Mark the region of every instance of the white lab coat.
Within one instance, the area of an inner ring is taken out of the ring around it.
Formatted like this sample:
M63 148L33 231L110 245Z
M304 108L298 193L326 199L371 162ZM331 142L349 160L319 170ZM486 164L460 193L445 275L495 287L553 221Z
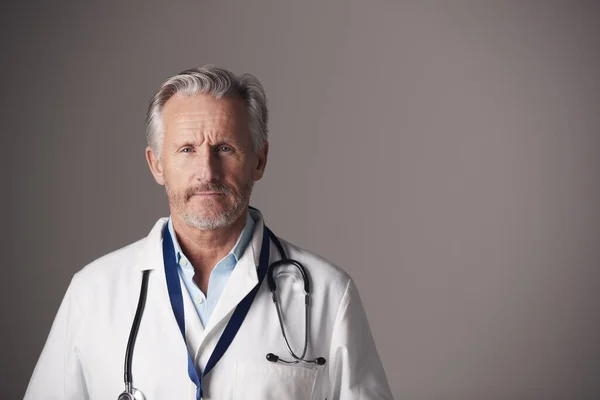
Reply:
M74 275L60 307L25 394L25 400L115 400L124 389L123 372L125 350L139 297L142 271L150 270L147 300L135 346L132 365L133 385L144 393L146 400L195 400L195 387L187 373L188 348L198 369L202 371L235 307L256 284L263 225L261 213L250 210L257 223L252 239L233 271L205 329L201 323L183 283L187 349L173 314L167 290L162 255L162 230L168 219L160 218L147 237L98 259ZM246 318L228 350L214 368L202 381L204 399L280 400L285 399L393 399L379 358L357 290L351 278L343 271L322 258L282 241L289 257L300 261L308 272L312 283L311 294L308 358L325 357L328 362L323 366L300 364L292 366L266 361L266 354L271 352L287 360L291 359L282 336L276 312L267 283L263 282ZM285 323L292 348L301 354L304 338L304 304L300 275L284 268L277 275ZM280 258L276 248L271 242L270 255L271 262Z

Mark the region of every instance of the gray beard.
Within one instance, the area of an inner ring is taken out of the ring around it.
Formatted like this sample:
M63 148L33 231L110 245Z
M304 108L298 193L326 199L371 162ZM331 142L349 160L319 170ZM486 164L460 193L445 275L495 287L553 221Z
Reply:
M235 222L244 212L248 207L253 187L254 182L251 181L243 187L241 193L237 194L227 186L220 184L211 184L190 188L185 193L183 197L172 193L165 181L165 189L176 214L188 226L201 230L213 230L229 226ZM214 191L223 193L234 198L233 204L226 207L222 212L208 216L203 216L193 212L186 207L186 204L194 193L201 191Z

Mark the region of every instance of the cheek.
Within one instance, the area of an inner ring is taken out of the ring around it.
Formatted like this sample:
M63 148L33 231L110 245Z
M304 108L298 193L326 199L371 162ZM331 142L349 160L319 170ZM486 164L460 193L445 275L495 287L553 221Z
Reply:
M164 170L164 180L171 188L176 189L180 188L185 185L186 181L186 175L178 169L169 168Z
M227 159L219 160L218 168L223 176L229 178L236 180L243 180L247 173L250 167L244 160L240 160L231 158L233 159Z
M233 171L229 175L232 180L236 182L236 186L243 186L247 184L251 181L254 181L254 169L249 165L245 165L243 166L239 166Z

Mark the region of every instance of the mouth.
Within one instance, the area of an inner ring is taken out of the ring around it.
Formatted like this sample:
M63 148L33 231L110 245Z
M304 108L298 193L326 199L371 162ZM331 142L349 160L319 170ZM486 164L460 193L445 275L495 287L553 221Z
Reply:
M209 197L218 196L222 196L225 194L221 192L198 192L196 193L195 193L191 196L200 196Z

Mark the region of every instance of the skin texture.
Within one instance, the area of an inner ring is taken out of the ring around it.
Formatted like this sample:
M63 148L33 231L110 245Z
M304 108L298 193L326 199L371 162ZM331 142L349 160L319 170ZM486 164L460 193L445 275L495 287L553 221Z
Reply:
M158 184L165 186L169 201L169 206L176 235L183 251L194 266L196 273L193 280L206 295L210 273L218 261L228 254L235 244L245 224L249 200L254 182L262 178L267 160L268 142L261 151L254 151L248 124L247 111L242 99L236 97L219 99L203 94L188 96L177 92L164 106L162 115L164 134L160 156L150 147L146 147L146 158L151 171Z

